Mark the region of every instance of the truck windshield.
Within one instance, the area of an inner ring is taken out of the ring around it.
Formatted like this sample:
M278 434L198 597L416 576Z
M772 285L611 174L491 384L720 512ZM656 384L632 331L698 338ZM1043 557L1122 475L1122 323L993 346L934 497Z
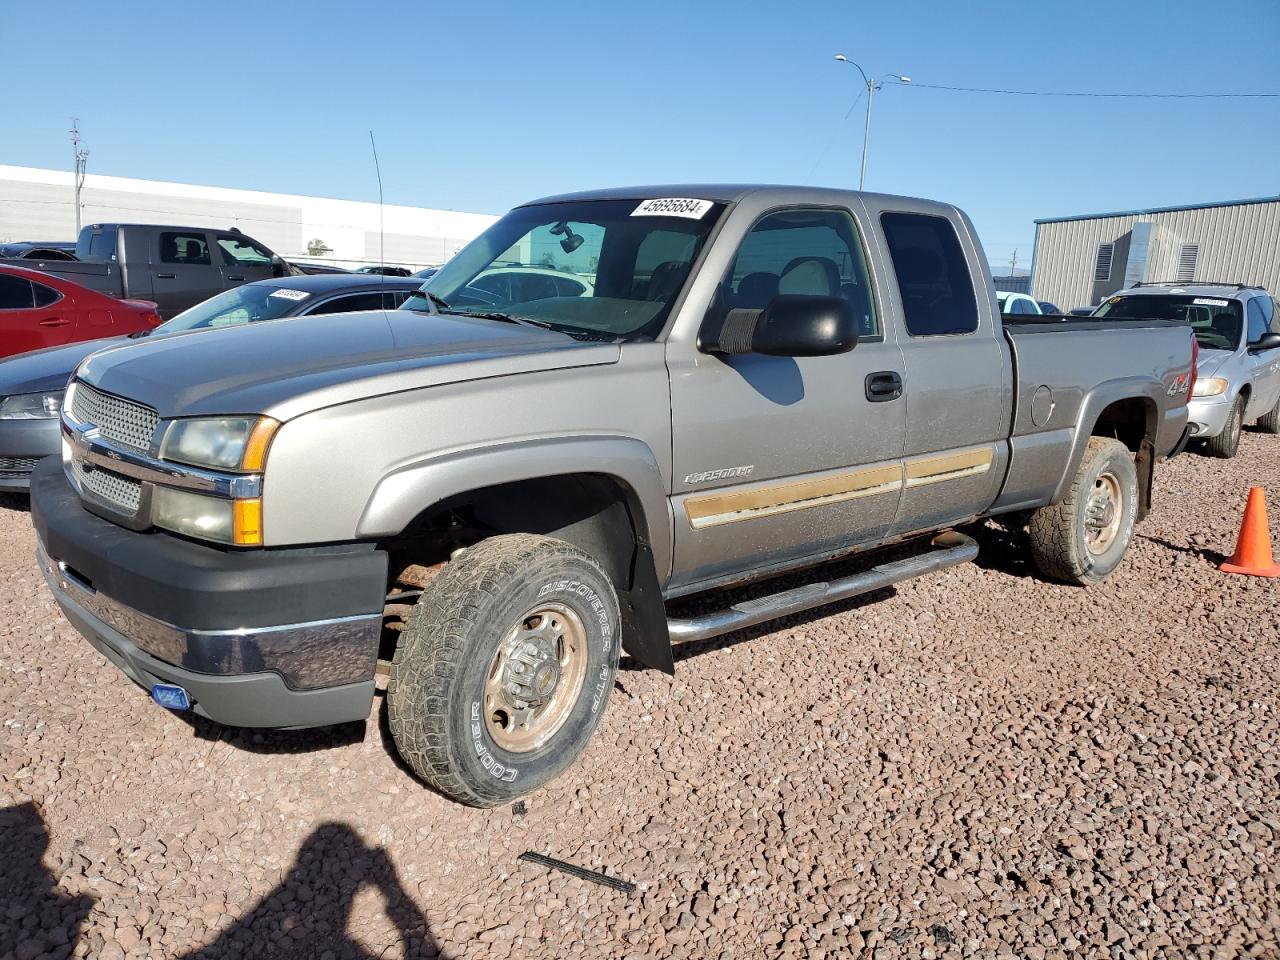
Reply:
M431 311L427 291L446 304L442 312L503 315L533 320L549 327L579 334L583 331L627 339L650 340L658 335L724 205L704 200L673 198L657 200L603 200L542 204L514 209L463 249L403 305L407 309Z
M1238 346L1243 328L1242 311L1238 301L1221 298L1171 294L1157 295L1114 296L1104 302L1094 313L1096 318L1119 319L1161 319L1182 321L1190 323L1201 349L1235 350Z
M307 292L274 285L247 284L221 293L175 316L152 331L152 335L166 334L214 327L231 326L280 318L295 310L301 302L311 299L313 294Z

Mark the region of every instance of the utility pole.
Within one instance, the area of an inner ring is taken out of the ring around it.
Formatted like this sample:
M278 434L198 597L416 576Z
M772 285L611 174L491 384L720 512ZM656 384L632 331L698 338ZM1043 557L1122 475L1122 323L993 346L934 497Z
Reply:
M81 140L78 128L78 118L73 118L70 138L73 146L75 226L77 239L81 228L81 191L85 177L85 173L89 151L81 147Z
M1015 246L1011 257L1010 270L1009 274L1011 278L1016 275L1017 253L1017 249Z

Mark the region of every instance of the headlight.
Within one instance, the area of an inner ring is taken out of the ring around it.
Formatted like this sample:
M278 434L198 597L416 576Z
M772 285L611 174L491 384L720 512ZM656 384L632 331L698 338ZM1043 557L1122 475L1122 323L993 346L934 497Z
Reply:
M263 469L268 444L279 425L277 421L264 417L234 417L176 420L168 427L161 449L160 458L216 470L245 471L251 472Z
M1229 388L1228 380L1221 378L1197 378L1195 382L1192 395L1194 398L1218 396L1224 394Z
M65 390L59 390L40 393L19 394L0 398L0 419L53 419L58 417L62 407Z
M231 500L197 494L174 488L157 486L154 490L152 502L152 519L155 524L178 533L201 539L237 545L258 545L262 543L261 498Z

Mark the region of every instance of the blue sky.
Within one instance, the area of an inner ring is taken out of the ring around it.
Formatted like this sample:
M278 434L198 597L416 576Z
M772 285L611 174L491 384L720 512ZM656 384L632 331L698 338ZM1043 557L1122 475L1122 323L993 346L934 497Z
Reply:
M1175 92L1280 91L1280 3L1275 0L1076 0L1070 3L933 0L865 3L693 0L620 3L349 4L323 1L304 4L3 4L0 31L7 83L23 91L0 106L0 162L45 167L69 166L68 118L78 115L94 173L359 199L378 196L366 131L377 133L387 202L496 213L533 196L598 186L674 181L791 182L856 187L862 137L863 102L845 119L861 86L857 71L832 59L841 51L872 73L899 72L923 83L1044 90ZM867 188L953 201L971 213L993 262L1029 262L1035 217L1280 194L1280 100L1096 100L994 96L889 86L875 97Z

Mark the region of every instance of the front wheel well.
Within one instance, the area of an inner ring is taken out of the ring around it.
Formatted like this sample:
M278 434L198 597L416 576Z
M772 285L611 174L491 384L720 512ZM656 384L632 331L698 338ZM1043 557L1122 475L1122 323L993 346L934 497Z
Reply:
M452 496L423 509L400 534L383 543L391 556L392 585L424 586L457 551L497 535L522 533L543 535L567 542L593 557L614 584L623 613L623 644L629 653L645 664L670 672L673 668L665 610L653 554L649 544L647 520L636 491L615 477L603 474L573 473L501 483Z

